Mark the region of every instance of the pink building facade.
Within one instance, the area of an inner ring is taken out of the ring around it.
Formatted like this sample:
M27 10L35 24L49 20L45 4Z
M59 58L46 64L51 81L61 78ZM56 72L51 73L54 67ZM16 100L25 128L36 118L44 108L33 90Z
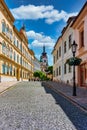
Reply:
M76 81L79 86L85 86L83 87L87 86L87 1L81 10L77 17L73 23L71 27L74 29L74 38L76 42L78 45L77 49L76 56L82 59L82 60L81 64L77 67L76 68Z

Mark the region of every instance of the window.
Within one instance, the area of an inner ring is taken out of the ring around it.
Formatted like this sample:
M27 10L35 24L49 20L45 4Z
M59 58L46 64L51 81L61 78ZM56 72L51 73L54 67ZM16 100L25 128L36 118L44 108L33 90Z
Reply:
M14 61L16 61L16 53L14 51Z
M12 60L13 51L11 47L10 50L10 57Z
M81 33L80 31L80 47L83 47L84 45L84 29Z
M56 74L58 77L58 67L56 70Z
M59 75L61 75L61 66L59 66Z
M55 70L53 74L54 76L55 78Z
M16 38L14 36L14 45L16 45Z
M12 64L10 67L10 75L12 75Z
M9 66L5 65L5 74L7 74L8 67Z
M66 74L66 62L64 65L64 74Z
M58 49L57 51L57 60L58 58Z
M7 73L9 76L9 66L7 66Z
M69 68L68 69L70 70L68 70L70 74L72 72L72 68L69 64Z
M10 30L10 39L12 42L12 30Z
M6 29L6 33L9 38L9 26L7 24Z
M5 42L2 42L2 53L4 53L5 55L6 51L6 46Z
M16 76L15 69L14 67L14 76Z
M19 55L17 55L17 63L19 63Z
M66 53L66 40L64 43L64 53Z
M17 48L19 48L19 41L17 39Z
M5 74L5 64L2 64L2 73Z
M69 50L71 48L72 40L72 35L69 35Z
M8 44L6 48L7 52L6 51L7 56L11 57L10 56L10 49Z
M2 24L2 32L5 32L6 26L5 21L3 21Z
M55 55L53 59L54 59L54 65L55 63Z
M59 48L59 58L61 55L61 45Z

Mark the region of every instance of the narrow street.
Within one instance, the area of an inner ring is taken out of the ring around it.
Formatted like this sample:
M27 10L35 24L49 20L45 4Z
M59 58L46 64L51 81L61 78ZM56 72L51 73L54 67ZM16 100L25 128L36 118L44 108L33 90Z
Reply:
M41 85L41 82L32 81L34 82L29 81L31 82L21 82L15 85L10 89L4 93L3 92L0 96L0 130L87 130L87 113L86 113L82 111L71 103L65 99L60 95L57 94L48 88Z

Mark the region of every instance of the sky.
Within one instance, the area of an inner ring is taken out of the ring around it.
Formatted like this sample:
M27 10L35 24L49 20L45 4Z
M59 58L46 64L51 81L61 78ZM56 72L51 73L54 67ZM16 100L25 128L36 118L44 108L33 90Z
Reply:
M28 43L29 48L33 50L35 54L36 58L38 58L38 60L40 60L40 56L43 50L43 46L45 45L48 58L48 63L49 65L53 65L53 58L51 53L56 42L58 38L61 34L62 29L66 26L66 23L69 17L72 16L76 16L79 12L87 0L5 0L6 3L8 7L13 15L15 19L14 25L15 25L18 30L20 30L24 23L26 29L26 33L28 38L29 45Z

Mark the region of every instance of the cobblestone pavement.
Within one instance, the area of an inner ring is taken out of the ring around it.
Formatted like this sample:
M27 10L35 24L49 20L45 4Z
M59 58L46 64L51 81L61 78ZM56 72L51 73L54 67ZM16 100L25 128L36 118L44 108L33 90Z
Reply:
M60 95L57 94L48 88L46 87L42 87L40 82L23 82L15 85L11 89L0 95L0 130L87 130L87 114L76 107L71 103L65 99Z
M87 111L87 87L76 87L76 90L77 96L72 96L73 91L73 87L68 84L66 84L58 82L50 81L46 81L48 82L43 82L45 86L46 85L48 87L49 87L57 92L58 92L65 96L72 101L73 101L86 111Z

